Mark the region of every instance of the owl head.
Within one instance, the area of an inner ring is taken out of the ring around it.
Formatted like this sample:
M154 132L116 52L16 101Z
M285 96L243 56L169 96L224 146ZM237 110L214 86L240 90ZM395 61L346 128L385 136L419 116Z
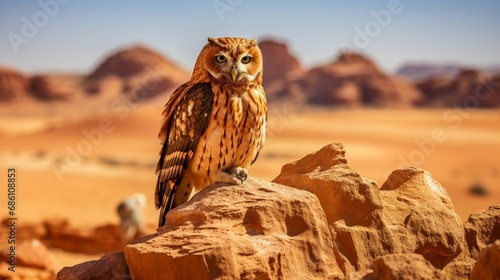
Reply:
M204 47L198 58L197 66L203 65L202 69L204 73L208 73L212 78L220 82L236 86L256 82L261 84L262 80L262 66L263 64L261 51L258 47L255 39L236 38L230 37L222 38L208 38L208 42ZM194 76L198 68L195 66Z

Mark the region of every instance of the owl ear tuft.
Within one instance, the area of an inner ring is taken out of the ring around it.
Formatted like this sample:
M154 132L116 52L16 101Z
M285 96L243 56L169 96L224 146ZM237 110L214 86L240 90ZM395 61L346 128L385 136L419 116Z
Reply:
M219 43L217 39L217 38L208 37L208 42L215 45L218 45Z
M257 45L257 41L254 37L254 39L251 39L249 43L251 46L256 46Z

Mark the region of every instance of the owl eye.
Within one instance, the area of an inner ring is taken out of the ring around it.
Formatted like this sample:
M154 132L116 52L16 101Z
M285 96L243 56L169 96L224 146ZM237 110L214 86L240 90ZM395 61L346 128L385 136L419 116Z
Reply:
M247 55L248 56L244 56L241 58L241 62L244 64L247 64L251 62L252 58L251 56Z
M218 63L222 63L226 62L227 58L223 55L216 55L215 57L215 61Z

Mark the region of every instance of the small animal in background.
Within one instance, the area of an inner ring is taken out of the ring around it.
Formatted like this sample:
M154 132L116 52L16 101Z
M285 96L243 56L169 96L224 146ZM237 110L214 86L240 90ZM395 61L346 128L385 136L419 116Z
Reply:
M120 224L122 232L123 237L127 242L132 240L137 237L143 235L145 232L145 223L142 210L146 207L146 196L142 194L138 193L131 196L125 199L118 204L117 208L117 212L120 218Z
M155 207L160 210L158 226L165 225L167 212L187 201L195 194L211 184L222 182L240 185L247 177L249 166L255 162L264 144L267 118L267 105L265 93L262 86L263 66L262 54L255 39L225 37L223 38L210 38L199 54L190 80L176 89L165 106L163 113L164 118L159 135L162 146L156 172L158 176L155 192Z

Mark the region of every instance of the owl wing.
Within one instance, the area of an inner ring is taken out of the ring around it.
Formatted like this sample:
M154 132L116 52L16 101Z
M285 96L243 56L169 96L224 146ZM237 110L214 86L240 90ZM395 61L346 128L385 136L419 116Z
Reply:
M158 177L155 192L155 203L156 209L160 208L159 226L164 225L166 213L174 207L174 202L176 190L181 181L184 174L194 153L200 138L204 133L207 127L210 117L213 105L213 101L214 95L211 89L211 83L201 83L193 85L184 84L175 91L168 102L163 113L165 117L160 131L159 136L163 146L160 152L160 158L156 168L156 173Z

